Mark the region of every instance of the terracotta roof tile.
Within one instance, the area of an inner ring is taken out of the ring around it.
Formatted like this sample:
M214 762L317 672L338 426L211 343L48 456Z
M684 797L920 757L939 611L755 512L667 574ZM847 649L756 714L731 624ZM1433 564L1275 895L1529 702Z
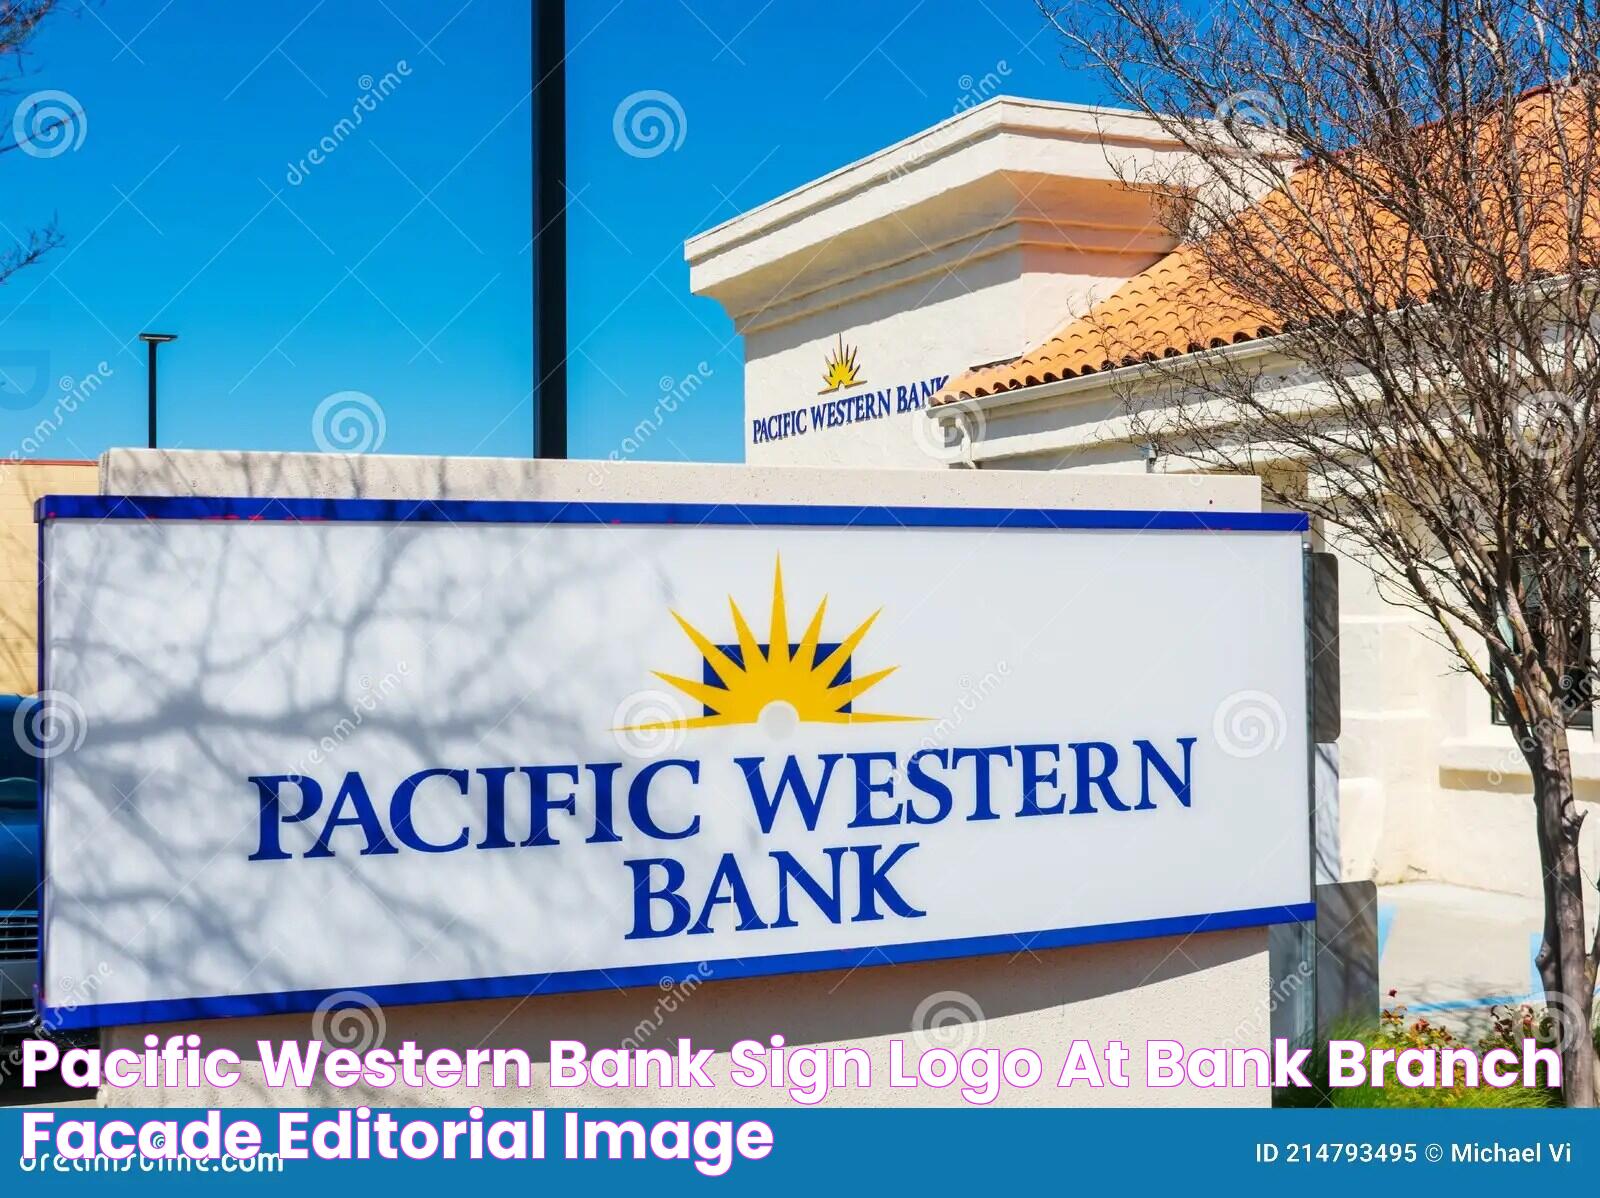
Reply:
M1178 247L1077 318L1069 320L1043 344L1017 358L972 369L953 380L935 404L992 395L1164 358L1275 336L1290 323L1234 294L1223 282L1211 277L1201 248L1191 244ZM1363 203L1366 219L1355 223L1365 239L1362 278L1382 280L1381 301L1391 307L1428 298L1431 293L1419 267L1394 265L1419 262L1414 233L1392 216ZM1556 203L1531 247L1535 275L1573 268L1559 168L1550 154L1527 165L1527 179ZM1304 244L1283 249L1283 260L1310 272L1329 310L1350 310L1350 303L1340 299L1342 271L1331 266L1314 233L1298 236ZM1288 184L1296 201L1311 209L1350 210L1357 202L1352 192L1323 173L1303 169ZM1252 223L1279 231L1293 230L1297 218L1286 211L1290 197L1282 190L1272 193L1239 217L1237 227L1248 231ZM1551 93L1539 90L1522 101L1523 129L1548 129L1553 123ZM1597 231L1581 241L1600 242L1600 203L1598 199L1581 218Z
M1271 315L1249 307L1209 279L1200 254L1192 247L1180 247L1126 283L1080 318L1069 321L1043 345L1011 361L972 370L954 380L937 402L987 395L1089 374L1162 356L1170 356L1271 335L1278 331Z

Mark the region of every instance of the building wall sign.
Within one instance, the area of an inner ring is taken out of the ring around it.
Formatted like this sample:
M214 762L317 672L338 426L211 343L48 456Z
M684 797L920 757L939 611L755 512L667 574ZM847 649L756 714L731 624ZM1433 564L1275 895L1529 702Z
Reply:
M948 383L948 374L871 389L862 369L858 347L846 344L841 335L827 355L822 374L823 385L816 400L784 410L751 417L751 445L759 445L920 410Z
M508 996L1005 952L1304 919L1310 912L1300 517L1262 514L54 497L42 501L43 690L71 731L45 760L44 1006L63 1027L309 1009L347 990L389 1003ZM992 619L1000 579L1008 579L1005 619Z

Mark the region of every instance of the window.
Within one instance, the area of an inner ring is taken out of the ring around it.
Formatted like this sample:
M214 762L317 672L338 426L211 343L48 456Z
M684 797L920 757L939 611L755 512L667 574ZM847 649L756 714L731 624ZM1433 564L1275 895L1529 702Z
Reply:
M1594 680L1587 663L1592 651L1592 628L1586 605L1582 605L1580 622L1569 634L1582 663L1561 676L1559 700L1567 712L1567 728L1593 728L1593 696ZM1530 554L1519 559L1523 572L1530 622L1535 620L1542 605L1536 578L1531 577L1533 560ZM1589 569L1589 550L1581 552L1582 576L1574 581L1574 592L1582 588ZM1504 725L1508 723L1505 713L1497 701L1491 701L1491 717L1493 724ZM1510 631L1503 616L1500 630L1510 640Z

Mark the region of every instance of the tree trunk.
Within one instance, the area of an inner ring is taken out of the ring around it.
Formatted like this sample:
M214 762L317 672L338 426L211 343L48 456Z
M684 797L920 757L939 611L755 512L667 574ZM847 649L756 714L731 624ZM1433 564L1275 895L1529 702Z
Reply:
M1539 851L1544 880L1545 922L1543 941L1536 959L1544 986L1546 1004L1553 1016L1563 1063L1563 1093L1569 1107L1593 1107L1600 1104L1600 1084L1592 1035L1594 991L1589 977L1585 931L1583 880L1578 849L1579 824L1570 775L1563 728L1552 745L1543 745L1545 761L1534 764L1534 796L1537 809Z

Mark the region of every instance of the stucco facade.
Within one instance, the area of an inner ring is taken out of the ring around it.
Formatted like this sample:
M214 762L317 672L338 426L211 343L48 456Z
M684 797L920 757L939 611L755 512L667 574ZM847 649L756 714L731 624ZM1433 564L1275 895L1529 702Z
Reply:
M1118 171L1150 168L1180 153L1151 120L1073 105L1003 98L985 103L688 240L685 248L694 292L719 300L745 341L745 459L752 464L931 466L951 461L951 450L920 415L929 397L970 365L1015 356L1045 336L1065 312L1082 307L1172 247L1146 196L1121 186ZM858 382L834 387L825 376L841 350L852 357Z
M46 494L95 493L99 480L98 464L91 461L31 461L10 462L0 467L0 694L31 694L37 689L37 527L34 520L34 501Z
M752 432L775 411L815 402L830 346L856 347L864 381L836 392L848 401L871 394L879 384L1021 359L1119 285L1160 261L1173 247L1138 192L1121 184L1119 168L1174 163L1182 153L1139 115L1000 97L773 201L687 242L693 290L723 302L747 341L745 441L749 460L1056 473L1070 477L1179 472L1183 467L1151 456L1124 418L1126 387L1140 367L1049 381L1019 378L1006 390L836 428L793 428L769 441ZM1364 563L1331 537L1326 547L1340 554L1343 731L1337 748L1338 868L1344 878L1394 882L1427 880L1525 896L1541 893L1528 775L1506 729L1493 724L1488 700L1473 680L1457 671L1417 617L1382 600ZM1600 744L1589 729L1572 730L1573 760L1582 802L1600 804ZM1234 349L1259 356L1269 372L1282 366L1284 389L1303 386L1263 343ZM1590 819L1583 853L1590 873L1600 866L1600 819ZM936 222L945 238L924 234L916 221Z

